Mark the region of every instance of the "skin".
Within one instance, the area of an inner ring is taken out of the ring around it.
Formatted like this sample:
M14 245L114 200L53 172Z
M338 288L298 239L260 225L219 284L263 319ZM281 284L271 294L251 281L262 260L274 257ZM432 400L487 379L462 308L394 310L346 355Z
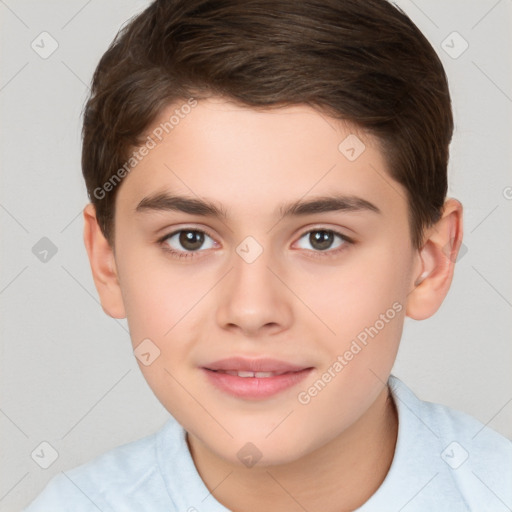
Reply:
M115 212L115 237L111 247L99 229L93 205L86 205L84 239L104 312L115 318L127 317L134 349L147 337L160 349L160 356L147 366L138 363L154 394L187 431L188 444L198 471L215 498L233 511L300 510L349 511L361 506L381 485L391 465L397 434L397 414L386 385L398 349L405 315L418 320L430 317L439 308L449 288L462 235L462 208L458 200L447 199L441 221L427 230L421 250L412 247L405 190L391 178L376 140L305 105L258 111L218 98L203 100L132 170L119 187ZM246 400L227 395L210 384L200 366L231 355L270 357L313 368L307 380L266 400ZM372 326L394 303L402 308L355 357L307 404L301 404L296 396L316 382L366 327ZM380 212L363 209L356 211L330 211L299 216L280 217L278 206L285 203L334 194L357 196L375 205ZM136 209L143 198L159 193L170 193L213 201L227 212L227 218L208 217L176 211ZM160 239L181 229L206 230L204 245L190 257L178 259L165 248L188 252L177 237ZM337 148L349 134L355 134L367 147L352 163ZM253 237L264 251L249 264L235 250L247 236ZM263 455L256 465L248 469L236 455L247 442L253 443ZM336 236L324 251L307 234L331 229L353 240L347 243ZM175 104L162 112L152 128L172 115Z

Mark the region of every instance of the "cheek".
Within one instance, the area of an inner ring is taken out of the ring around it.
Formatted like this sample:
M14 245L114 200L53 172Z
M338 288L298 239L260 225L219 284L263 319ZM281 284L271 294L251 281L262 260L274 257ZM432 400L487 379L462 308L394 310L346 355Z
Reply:
M388 325L401 323L397 318L397 310L402 308L407 292L406 285L408 272L406 259L393 249L388 247L380 250L372 248L353 256L347 264L340 267L316 282L310 289L310 297L317 311L321 312L322 318L332 329L339 343L352 339L365 329L377 323L383 314L386 320L391 317L395 321L386 324L386 331Z
M406 261L390 248L365 259L363 254L357 262L339 270L331 280L326 279L318 282L314 294L321 298L315 306L325 313L323 319L336 334L317 337L318 345L323 348L324 357L322 363L311 380L302 386L298 402L303 410L305 421L310 429L325 429L329 425L332 431L324 432L327 438L357 420L370 406L382 390L393 366L401 337L405 311L406 281L404 277Z
M119 268L120 283L132 345L135 349L143 340L148 339L160 346L163 335L168 328L168 306L160 297L161 290L153 284L155 280L151 270L142 271L131 258L124 261L124 265Z
M133 343L136 344L140 339L147 338L159 340L163 343L172 336L175 326L179 329L179 324L193 309L208 289L208 282L205 275L191 270L192 267L181 266L169 261L162 254L139 251L131 249L128 256L121 259L118 265L122 294Z

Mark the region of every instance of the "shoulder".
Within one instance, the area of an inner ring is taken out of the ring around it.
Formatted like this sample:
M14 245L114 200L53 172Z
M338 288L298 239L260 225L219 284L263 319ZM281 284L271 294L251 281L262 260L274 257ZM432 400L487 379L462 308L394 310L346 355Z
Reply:
M510 466L511 460L509 456L512 455L512 441L490 428L468 414L441 404L433 403L421 400L400 380L392 376L390 380L390 388L399 408L404 406L429 428L433 431L440 441L459 441L476 450L485 450L494 461L501 460Z
M405 384L395 377L391 377L389 382L391 391L399 412L399 418L407 418L404 422L408 429L415 432L401 433L417 445L422 452L421 457L425 460L431 460L430 465L437 473L439 478L444 479L444 487L451 490L461 498L470 510L500 510L489 504L494 503L498 506L512 507L512 442L468 414L443 405L420 400Z
M117 447L84 464L60 473L49 482L42 492L24 511L29 512L63 511L84 512L101 510L105 512L113 511L112 504L119 506L121 502L137 500L141 494L153 493L156 497L166 491L159 469L157 451L161 438L172 426L169 420L160 431L135 441Z

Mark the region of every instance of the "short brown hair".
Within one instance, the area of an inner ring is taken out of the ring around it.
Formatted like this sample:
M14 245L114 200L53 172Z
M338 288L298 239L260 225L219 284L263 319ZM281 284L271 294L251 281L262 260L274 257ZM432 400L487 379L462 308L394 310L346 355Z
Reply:
M113 244L114 210L117 187L109 185L107 194L102 187L126 164L130 149L140 144L140 138L164 107L176 102L218 96L255 108L265 108L306 104L332 116L352 123L377 138L385 156L390 176L406 188L409 207L412 242L417 247L421 247L423 230L440 218L447 190L447 166L453 127L450 96L445 71L435 51L422 33L404 13L384 0L157 0L122 28L100 61L94 74L90 97L84 109L82 168L90 200L95 206L100 226L108 241Z

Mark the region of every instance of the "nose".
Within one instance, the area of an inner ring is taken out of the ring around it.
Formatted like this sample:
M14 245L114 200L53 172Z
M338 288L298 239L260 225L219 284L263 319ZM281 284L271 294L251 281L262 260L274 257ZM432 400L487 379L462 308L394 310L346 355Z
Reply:
M271 261L270 251L264 251L253 261L246 259L235 252L232 259L232 269L225 278L220 296L216 297L218 301L216 305L216 320L221 329L238 332L245 337L253 337L276 334L289 328L292 321L292 302L293 296L283 283L284 279L280 276L279 267L276 263Z

